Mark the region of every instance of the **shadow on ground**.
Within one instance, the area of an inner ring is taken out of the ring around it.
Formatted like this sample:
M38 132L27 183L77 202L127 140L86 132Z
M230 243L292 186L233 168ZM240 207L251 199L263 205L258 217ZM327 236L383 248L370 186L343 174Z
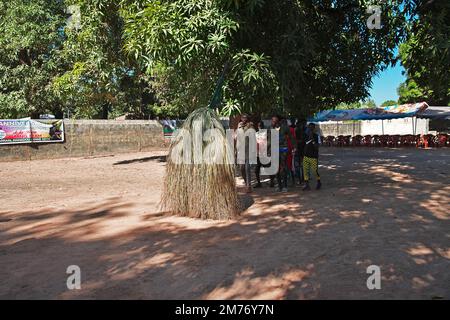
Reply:
M136 163L143 163L151 161L166 162L167 155L163 155L161 156L154 156L141 158L119 161L113 164L114 165L124 165Z
M254 193L251 197L240 195L248 207L240 219L233 221L200 221L157 213L133 214L133 205L115 197L86 208L0 213L0 299L78 298L89 299L283 299L390 299L405 298L437 299L450 297L450 251L449 218L450 188L448 184L450 152L422 153L416 150L400 152L385 149L360 152L350 149L323 148L320 165L325 188L319 192L302 193L299 189L283 194L274 194L272 189L264 188ZM76 264L82 269L82 290L68 291L66 287L66 267ZM382 290L368 290L366 268L373 264L381 266Z

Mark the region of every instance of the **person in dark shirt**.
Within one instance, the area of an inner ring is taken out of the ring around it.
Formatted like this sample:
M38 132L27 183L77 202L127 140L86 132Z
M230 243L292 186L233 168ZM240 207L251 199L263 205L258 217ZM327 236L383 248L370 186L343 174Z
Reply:
M318 170L319 143L320 139L318 134L315 133L315 124L313 123L308 124L307 137L305 143L303 162L303 171L305 183L303 190L305 191L311 189L309 184L310 176L310 171L312 171L316 177L317 181L317 185L316 188L317 190L321 188L321 183L320 176Z
M293 146L297 146L297 141L292 135L290 130L285 121L278 115L274 115L272 118L272 129L279 130L279 167L278 172L276 176L278 181L278 191L283 192L287 192L287 179L288 171L287 160L287 156L289 151L288 144L288 140L290 140ZM296 148L290 151L295 153Z
M296 186L296 179L298 178L300 184L302 180L301 179L300 171L299 167L300 163L298 159L298 144L298 140L296 136L297 130L297 122L296 118L291 118L289 128L291 132L292 137L294 137L297 141L295 145L289 138L288 143L288 149L289 149L287 162L289 175L292 181L292 186Z

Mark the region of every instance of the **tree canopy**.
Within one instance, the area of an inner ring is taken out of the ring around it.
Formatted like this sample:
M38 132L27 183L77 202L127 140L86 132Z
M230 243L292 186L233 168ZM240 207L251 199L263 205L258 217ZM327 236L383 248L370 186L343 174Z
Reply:
M51 89L52 79L63 70L59 55L64 39L63 35L60 31L65 21L64 9L58 2L42 0L25 1L21 0L1 0L0 5L0 117L7 118L15 118L50 111L57 113L60 109L60 105Z
M383 5L382 13L383 29L371 30L365 25L368 18L366 11L371 1L263 1L240 1L180 0L176 1L156 1L143 6L137 4L125 13L125 38L127 50L135 56L151 74L161 74L155 80L160 88L159 96L166 97L167 92L185 100L168 99L169 103L178 103L189 110L206 104L218 75L226 61L232 63L232 69L224 95L228 107L235 106L236 110L263 111L276 107L290 114L307 114L321 108L344 102L355 102L367 97L373 75L394 61L394 50L400 38L404 21L397 6L392 1Z
M392 100L388 100L384 101L381 105L381 107L384 107L396 105L398 104L398 101Z
M429 99L433 103L449 103L449 38L449 12L447 1L391 0L380 3L380 28L369 28L367 22L375 13L370 7L378 3L368 0L170 0L149 1L133 0L110 1L106 0L0 0L0 118L35 117L42 113L53 113L59 117L68 112L73 116L87 118L111 118L124 114L137 118L156 116L184 117L193 110L208 105L218 78L226 64L230 66L222 92L223 102L217 110L224 116L240 112L261 113L277 112L303 117L322 109L359 103L368 99L373 76L396 61L396 48L400 45L399 56L407 71L408 80L399 88L400 102ZM72 27L67 23L69 6L75 6L80 12L79 26Z
M407 27L407 37L405 42L400 45L400 59L407 72L407 80L399 87L398 91L401 103L411 102L426 101L431 105L450 105L450 2L443 0L435 0L433 1L418 1L418 4L411 13L415 15L415 19L411 20Z
M74 113L84 117L99 117L116 116L126 113L132 114L137 117L145 116L142 101L145 88L145 78L133 57L127 55L123 48L124 44L122 39L123 27L123 20L119 11L120 7L116 2L105 0L66 0L66 5L77 5L82 14L80 28L65 28L66 37L64 47L61 51L61 57L68 65L68 69L53 80L53 88L65 107Z
M368 100L349 103L341 103L336 106L335 109L342 110L356 109L367 108L373 108L377 107L375 101L371 99L366 99Z

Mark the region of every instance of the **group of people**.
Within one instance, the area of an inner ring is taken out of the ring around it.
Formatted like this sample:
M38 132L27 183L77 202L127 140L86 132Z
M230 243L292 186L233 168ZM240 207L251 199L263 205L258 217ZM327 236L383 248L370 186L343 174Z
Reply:
M253 188L261 188L261 169L264 167L270 167L271 163L262 163L260 155L264 154L271 158L271 129L278 131L278 155L279 165L275 174L270 175L270 187L275 187L275 179L277 183L277 190L280 192L288 192L288 181L291 180L293 186L298 185L303 185L303 191L311 190L310 182L311 178L311 172L317 179L316 189L320 189L322 185L318 169L319 145L321 144L320 136L314 123L307 124L306 121L298 121L295 119L290 119L289 124L286 118L276 115L272 116L271 121L270 128L266 128L262 120L255 126L247 114L242 114L236 133L237 149L245 143L245 152L242 161L238 162L240 167L240 172L245 183L246 192L252 192L252 165L255 167L256 184ZM254 152L257 155L255 164L252 163L250 155ZM256 150L253 150L250 141L252 138L256 140Z

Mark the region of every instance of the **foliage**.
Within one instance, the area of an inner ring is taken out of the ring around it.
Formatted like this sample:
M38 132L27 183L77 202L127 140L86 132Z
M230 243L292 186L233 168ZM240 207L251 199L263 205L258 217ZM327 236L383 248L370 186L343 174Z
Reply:
M51 82L53 77L61 71L61 65L59 58L59 54L64 38L59 30L65 21L63 7L59 1L41 0L10 0L0 2L0 118L16 118L43 113L58 113L58 102L51 89Z
M393 50L401 37L401 28L404 22L396 1L388 1L382 4L382 28L373 30L366 27L367 16L366 9L373 1L297 1L281 0L279 1L266 1L261 9L256 12L255 16L249 18L252 29L245 32L242 43L250 42L256 47L272 57L272 64L278 79L281 90L284 110L291 113L307 115L319 109L325 109L343 102L350 103L359 101L367 97L372 77L394 60Z
M242 112L267 114L277 112L304 117L331 106L352 107L367 98L373 76L396 61L395 49L401 42L399 58L407 71L407 81L399 89L400 103L426 100L431 104L446 104L450 103L449 7L448 0L389 0L381 2L369 0L214 0L166 0L152 1L130 0L0 0L0 117L14 118L52 113L60 117L67 110L78 117L103 118L127 114L135 119L151 116L186 117L192 110L208 105L217 80L227 62L231 66L222 92L223 104L215 111L226 116ZM372 4L382 5L381 29L370 29L365 25L369 15L365 9ZM78 5L81 12L81 29L71 29L66 26L68 5Z
M417 102L428 101L428 95L427 93L423 91L423 89L419 87L415 81L411 79L406 79L408 80L401 84L400 85L397 90L399 98L399 104L404 104Z
M239 27L235 14L219 1L202 0L196 1L179 0L181 1L155 1L147 3L144 7L124 5L127 1L123 2L124 8L122 12L126 23L125 31L126 49L133 56L141 61L142 65L152 77L152 86L163 105L175 106L183 113L187 113L199 107L208 105L218 77L227 62L231 64L230 72L227 76L228 82L224 89L227 104L224 112L230 114L240 110L250 111L274 105L276 87L268 56L234 46L234 37Z
M398 90L401 102L413 102L426 100L429 104L442 105L450 104L450 60L450 2L443 0L433 1L418 1L418 4L411 12L415 17L408 27L408 35L406 40L400 47L400 58L403 65L407 71L407 79L406 83L402 84Z
M394 100L388 100L384 101L381 105L381 107L384 107L396 105L398 104L398 102Z
M351 103L341 103L337 105L335 109L342 110L356 109L367 108L375 108L376 106L376 104L374 100L368 99L369 100L355 102Z
M154 1L142 6L140 2L124 1L125 37L127 51L139 60L154 77L157 95L166 104L174 104L184 112L206 105L212 91L215 80L226 62L231 60L233 72L228 75L228 82L224 90L225 106L222 113L229 114L237 111L266 112L276 109L293 114L309 114L318 109L344 102L355 102L367 97L372 76L394 60L393 50L400 39L404 19L398 7L398 1L389 1L383 4L383 28L379 30L369 30L366 25L367 15L365 10L372 1L354 1L348 0L331 3L327 1L264 1L241 1L180 0L176 1Z
M139 69L133 60L124 54L122 38L123 22L119 12L119 7L116 2L105 0L67 0L65 5L75 5L80 8L81 16L81 29L65 28L66 39L60 58L67 62L69 67L66 72L55 78L53 82L54 91L64 104L65 108L80 117L97 118L105 118L117 116L123 114L130 114L136 117L142 117L144 113L141 102L145 86Z

